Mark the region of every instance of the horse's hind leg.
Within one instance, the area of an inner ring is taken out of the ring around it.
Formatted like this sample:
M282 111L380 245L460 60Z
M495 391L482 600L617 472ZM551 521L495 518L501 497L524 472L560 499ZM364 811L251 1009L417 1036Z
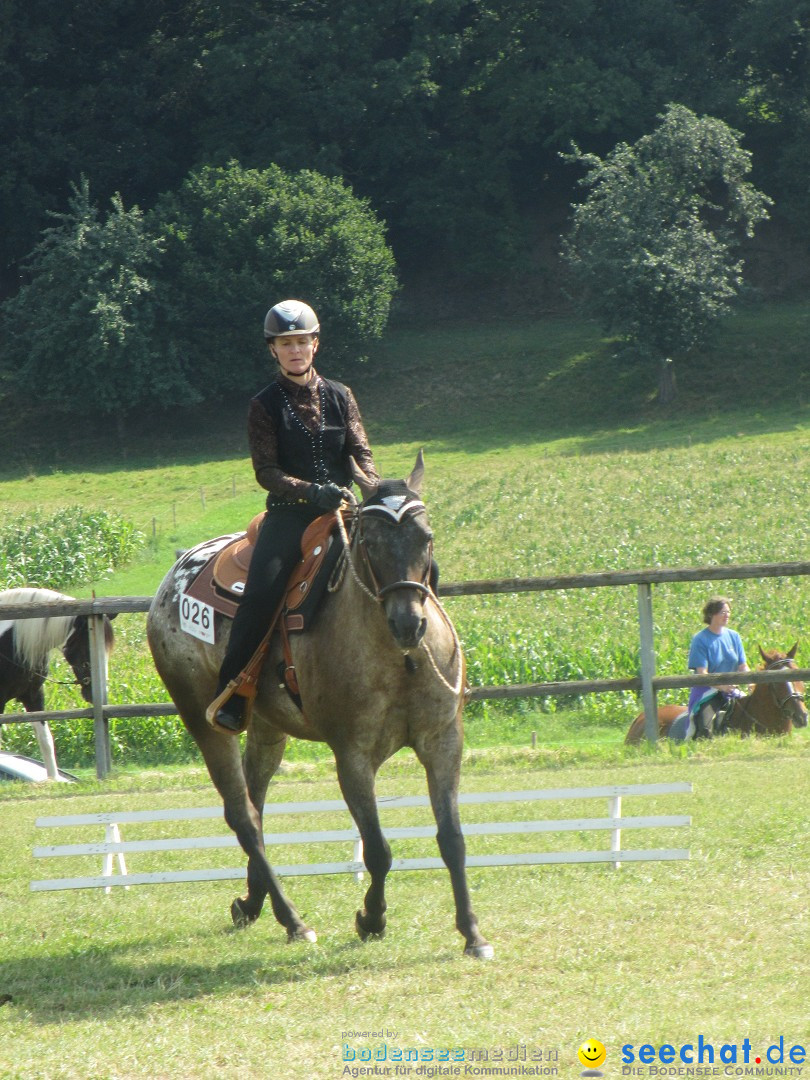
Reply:
M476 916L472 908L466 874L466 847L461 828L458 807L458 786L461 756L461 732L452 728L441 734L421 741L415 746L416 752L425 769L432 807L437 825L437 841L442 858L449 871L456 909L456 927L465 939L465 954L481 959L491 959L494 954L493 948L480 933Z
M358 934L363 941L372 936L384 936L386 921L385 881L392 862L391 851L381 829L376 801L373 769L368 759L355 757L349 752L336 751L337 775L343 795L362 838L364 863L370 875L370 884L364 899L364 908L356 912L355 925Z
M262 817L267 788L283 757L287 739L286 735L264 724L254 724L249 728L242 764L247 787L249 803L259 814L259 829L262 847L262 857L259 861L250 855L247 870L248 896L234 899L231 908L231 914L235 925L243 927L258 917L269 890L275 917L287 930L289 940L303 940L314 942L318 939L314 930L305 926L284 894L271 868L270 872L277 885L276 891L267 889L265 866L269 866L264 849Z

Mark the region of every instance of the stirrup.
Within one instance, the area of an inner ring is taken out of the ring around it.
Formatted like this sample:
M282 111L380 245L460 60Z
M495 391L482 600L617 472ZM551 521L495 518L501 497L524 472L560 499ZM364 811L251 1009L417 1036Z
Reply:
M247 728L251 718L254 694L242 694L245 700L242 727L238 730L221 726L217 721L217 714L238 690L243 685L244 680L238 678L230 681L225 688L207 707L205 715L206 720L215 730L232 734L239 734Z

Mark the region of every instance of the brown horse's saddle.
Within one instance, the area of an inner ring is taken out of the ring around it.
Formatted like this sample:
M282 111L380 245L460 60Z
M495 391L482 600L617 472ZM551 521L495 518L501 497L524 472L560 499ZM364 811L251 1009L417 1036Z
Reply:
M263 524L265 515L263 511L252 519L246 532L230 541L207 562L186 590L187 595L210 605L216 611L232 619L245 588L249 568L259 531ZM336 560L339 546L333 545L333 533L336 527L336 514L328 513L317 518L306 528L301 541L302 558L293 571L287 585L285 600L286 613L297 613L313 595L322 593L323 589L315 589L315 583L326 562L332 566ZM288 615L288 629L304 629L303 622ZM332 557L326 560L331 551Z

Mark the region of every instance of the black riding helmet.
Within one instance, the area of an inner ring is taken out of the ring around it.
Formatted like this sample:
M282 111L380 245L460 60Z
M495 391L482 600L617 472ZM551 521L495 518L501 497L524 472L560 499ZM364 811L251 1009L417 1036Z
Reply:
M318 318L314 310L302 301L290 299L278 303L269 309L264 319L264 334L266 342L278 337L289 337L309 335L317 335L320 328Z

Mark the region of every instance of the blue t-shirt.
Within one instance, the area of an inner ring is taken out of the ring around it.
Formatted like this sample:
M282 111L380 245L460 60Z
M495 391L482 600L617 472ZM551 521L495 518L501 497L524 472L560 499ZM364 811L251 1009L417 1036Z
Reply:
M747 663L741 638L735 630L724 628L720 634L716 634L706 627L692 637L687 665L689 669L704 668L710 673L737 671L741 664Z

